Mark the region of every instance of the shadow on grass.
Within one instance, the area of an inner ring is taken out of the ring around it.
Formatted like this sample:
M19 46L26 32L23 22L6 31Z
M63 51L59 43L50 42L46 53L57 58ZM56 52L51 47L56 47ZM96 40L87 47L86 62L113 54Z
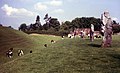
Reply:
M99 44L88 44L88 46L100 48L102 46Z
M116 59L120 60L120 54L110 54L108 55Z
M119 72L118 73L120 72L120 54L108 54L108 56L110 56L112 60L110 67L113 69L119 70Z

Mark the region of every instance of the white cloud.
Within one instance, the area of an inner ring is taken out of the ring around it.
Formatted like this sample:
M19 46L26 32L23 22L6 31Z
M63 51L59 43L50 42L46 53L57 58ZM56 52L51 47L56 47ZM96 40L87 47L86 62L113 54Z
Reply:
M66 0L64 1L71 2L76 2L81 0Z
M37 2L34 6L35 9L38 10L42 11L47 9L47 5L44 4L40 2L38 4Z
M64 10L62 9L57 9L52 12L53 13L58 13L59 14L64 13Z
M53 6L60 6L64 3L60 0L53 0L47 3Z
M33 0L31 0L21 0L19 1L26 2L24 1L29 2Z
M49 9L49 6L60 6L64 3L63 2L62 0L53 0L49 1L39 2L34 5L35 10L43 11Z
M0 8L5 11L7 15L11 15L13 12L17 12L17 9L15 8L10 7L6 4L2 7Z
M4 11L5 11L6 15L11 16L34 16L36 13L26 10L28 9L22 8L19 9L11 7L6 4L0 8Z
M67 0L68 2L72 2L74 0Z

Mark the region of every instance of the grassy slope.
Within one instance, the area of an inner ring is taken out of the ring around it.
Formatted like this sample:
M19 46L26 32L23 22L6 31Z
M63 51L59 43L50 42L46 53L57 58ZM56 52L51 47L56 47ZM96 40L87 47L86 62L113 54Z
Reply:
M101 43L101 39L96 40L93 42L92 43L87 39L84 40L79 38L69 39L67 38L63 40L59 37L56 36L55 39L53 36L43 35L30 35L30 37L35 41L33 41L36 45L35 47L34 45L33 53L24 55L25 56L19 57L13 60L3 64L0 67L0 72L3 73L85 73L83 72L90 73L119 73L120 71L120 44L119 46L120 40L120 36L114 36L113 39L113 44L111 48L105 48L107 49L101 48L99 47ZM57 41L56 43L52 44L50 42L51 39L53 39ZM48 45L47 49L43 46L46 42Z
M10 60L8 59L7 60L5 53L6 55L6 51L10 48L13 47L14 50L12 51L16 53L14 53L15 57L13 59L9 59L12 60L15 58L16 58L18 49L23 49L27 54L28 49L29 51L32 46L33 46L32 39L30 39L30 37L26 34L22 32L16 30L10 29L12 28L4 27L0 26L0 64L4 63L8 61Z

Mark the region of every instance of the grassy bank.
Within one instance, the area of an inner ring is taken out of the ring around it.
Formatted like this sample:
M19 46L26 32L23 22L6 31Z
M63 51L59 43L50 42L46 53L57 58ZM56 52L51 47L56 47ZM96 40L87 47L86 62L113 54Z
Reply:
M33 53L28 53L23 56L19 57L18 57L15 59L5 63L0 66L0 72L5 73L119 73L120 71L120 44L119 46L120 40L120 36L113 36L113 42L112 47L108 48L102 48L100 47L101 41L101 39L95 39L95 41L94 42L90 42L89 39L84 39L78 38L68 39L70 38L60 39L62 38L58 36L46 35L28 35L35 41L31 41L33 42L37 45L34 46ZM52 44L51 42L50 44L50 40L56 40L56 43ZM47 44L48 44L48 47L46 48L42 45Z

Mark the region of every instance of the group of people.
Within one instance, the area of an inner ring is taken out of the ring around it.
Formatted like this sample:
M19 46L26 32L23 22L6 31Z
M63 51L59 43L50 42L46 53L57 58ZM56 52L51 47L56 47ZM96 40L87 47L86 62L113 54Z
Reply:
M13 54L13 48L11 48L6 52L6 56L10 58L12 58Z
M102 20L101 29L101 33L103 37L103 38L102 42L101 47L110 47L112 42L112 23L113 25L112 20L110 17L110 15L108 11L105 11L101 16L101 22ZM91 24L90 35L90 40L93 41L94 39L94 26L95 25Z
M113 25L112 20L110 17L110 15L108 11L105 11L101 16L101 23L102 21L101 27L101 31L102 37L103 35L101 47L110 47L112 42L112 23ZM90 35L90 41L94 41L95 34L94 31L94 26L95 25L91 24L90 32L89 37ZM68 34L68 37L71 38L75 37L75 33L71 33L73 34ZM80 33L80 37L83 38L84 38L84 31L81 31Z
M13 48L11 48L6 52L6 56L10 58L14 57L13 56ZM18 56L20 56L24 55L24 54L23 50L18 50Z
M105 11L101 16L102 25L101 26L101 33L103 37L102 43L101 46L104 47L110 47L112 42L112 18L111 20L110 15L108 11ZM94 26L95 25L91 24L90 33L90 40L93 41L94 41ZM10 48L6 53L7 57L12 58L13 54L13 48ZM18 50L18 56L22 56L24 54L23 51L24 50ZM69 39L70 38L73 38L74 36L74 34L68 34ZM84 37L84 33L82 31L80 36L81 36L82 39ZM52 40L51 39L51 43L54 43L56 41ZM47 47L47 44L43 45L46 47ZM62 38L64 38L63 36Z

